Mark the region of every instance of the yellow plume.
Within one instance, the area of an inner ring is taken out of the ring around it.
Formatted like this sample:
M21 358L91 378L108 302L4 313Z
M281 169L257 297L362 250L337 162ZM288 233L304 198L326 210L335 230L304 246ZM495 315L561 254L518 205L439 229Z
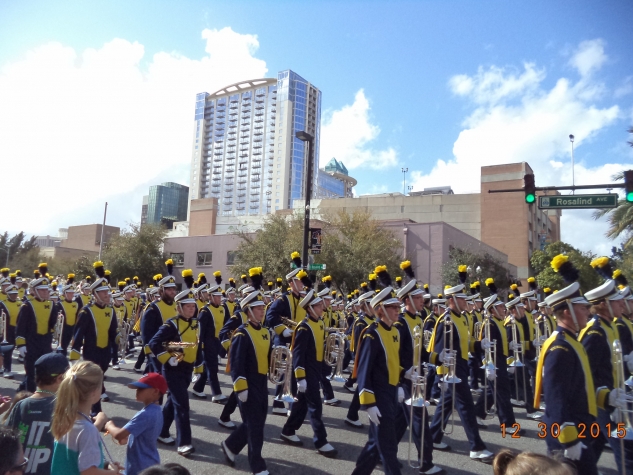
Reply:
M300 253L296 251L291 254L291 259L295 259L300 257Z
M408 259L407 261L403 261L400 265L400 268L403 270L411 266L411 263Z
M458 272L462 273L467 272L467 265L459 265L458 270Z
M594 268L601 268L610 262L608 257L600 257L595 259L589 264Z
M569 257L569 256L561 254L559 254L552 259L551 264L552 269L556 272L558 272L561 266L568 261Z
M193 273L191 269L186 269L182 271L182 277L192 277L193 275Z
M491 284L494 283L494 279L493 278L489 278L485 280L486 287L487 286Z
M622 273L620 269L616 269L613 274L612 277L613 279L617 279Z

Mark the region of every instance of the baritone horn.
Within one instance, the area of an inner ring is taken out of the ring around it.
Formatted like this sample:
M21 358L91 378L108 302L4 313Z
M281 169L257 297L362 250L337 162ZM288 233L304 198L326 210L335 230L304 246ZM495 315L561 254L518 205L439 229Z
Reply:
M329 334L326 340L326 343L324 355L324 360L328 366L335 368L335 373L331 380L344 383L345 379L342 373L345 350L345 338L342 332L334 332Z
M415 326L413 332L413 367L416 371L411 376L411 397L404 402L410 406L410 420L412 424L414 413L414 408L422 408L422 427L419 456L417 461L411 459L411 453L413 442L413 434L412 425L409 431L408 454L408 462L409 466L415 469L419 469L422 465L424 450L424 438L426 423L426 407L430 404L425 400L428 372L428 368L423 367L422 356L423 352L426 347L426 334L420 326Z
M184 357L184 350L187 348L194 348L199 344L196 342L189 342L175 341L173 342L164 342L163 346L170 355L171 357L175 357L180 363Z
M456 364L457 352L454 348L453 336L454 328L450 313L447 313L444 320L443 347L445 351L445 356L444 361L439 369L443 375L441 382L442 397L441 420L444 421L445 411L445 404L443 403L447 389L447 385L452 385L452 403L450 419L450 430L443 426L442 430L444 434L452 435L454 428L454 417L456 384L461 383L461 379L456 376Z
M270 382L276 385L283 385L282 395L280 396L280 400L284 402L293 402L295 401L290 388L292 365L292 354L290 350L287 346L277 346L272 349L270 360L269 377Z

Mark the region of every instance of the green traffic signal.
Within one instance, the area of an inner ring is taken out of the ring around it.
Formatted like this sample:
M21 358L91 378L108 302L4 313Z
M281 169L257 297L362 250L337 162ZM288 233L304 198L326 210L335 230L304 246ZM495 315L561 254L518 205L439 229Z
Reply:
M535 202L535 196L536 195L528 193L530 194L526 194L525 199L526 203L530 204ZM633 201L633 193L630 193L631 197L630 201ZM629 199L628 197L627 195L627 199Z
M626 201L629 202L633 202L633 191L628 191L626 194Z

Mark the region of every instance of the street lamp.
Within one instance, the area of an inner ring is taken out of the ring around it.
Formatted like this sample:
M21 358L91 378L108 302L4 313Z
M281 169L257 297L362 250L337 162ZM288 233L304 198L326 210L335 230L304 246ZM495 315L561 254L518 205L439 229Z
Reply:
M575 138L574 135L570 134L569 139L571 143L571 154L572 174L572 186L575 186L574 162L574 142ZM572 190L572 194L575 194L575 190Z
M308 266L308 241L310 225L310 202L312 190L313 157L314 141L314 136L304 131L298 131L295 135L296 137L304 142L308 142L308 146L307 171L305 187L305 210L303 238L302 261L304 265Z
M406 174L408 171L408 167L406 168L401 168L403 175L403 195L407 194L406 193Z
M414 186L411 185L407 186L407 187L409 194L410 195L412 191L413 187Z

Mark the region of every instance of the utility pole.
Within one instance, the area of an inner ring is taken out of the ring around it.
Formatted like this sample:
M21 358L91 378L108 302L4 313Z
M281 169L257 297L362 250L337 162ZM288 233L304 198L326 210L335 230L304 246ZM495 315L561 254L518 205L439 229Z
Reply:
M569 137L571 144L571 155L572 175L572 186L576 186L575 185L574 156L574 139L575 139L574 135L570 134ZM572 190L572 194L575 194L575 190L573 188Z
M406 195L406 174L408 171L408 167L406 168L401 168L403 175L403 195Z
M308 258L310 223L310 204L312 189L313 161L314 141L314 136L304 131L296 131L296 137L301 140L308 143L308 151L306 172L305 195L305 211L303 237L302 262L304 266L308 267Z

